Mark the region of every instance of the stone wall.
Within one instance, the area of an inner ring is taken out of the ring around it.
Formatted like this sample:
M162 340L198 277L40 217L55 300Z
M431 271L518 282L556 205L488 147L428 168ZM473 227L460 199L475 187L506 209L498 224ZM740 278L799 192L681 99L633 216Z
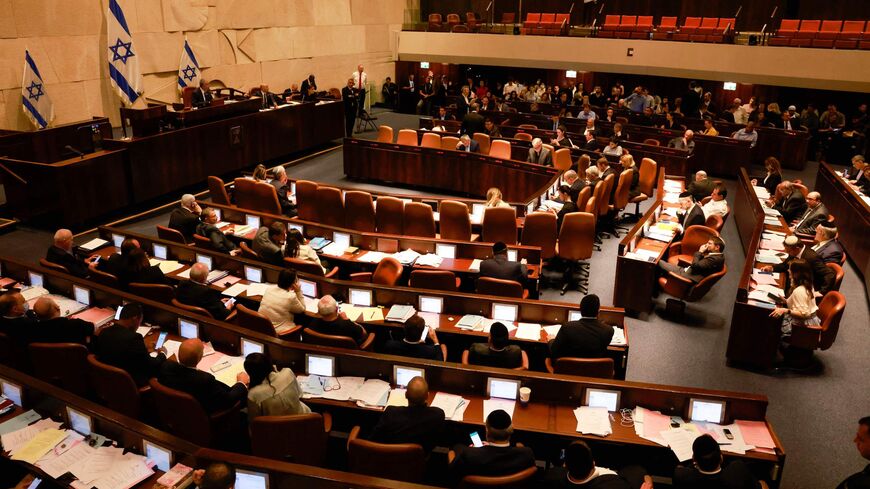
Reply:
M119 0L134 38L134 49L140 58L146 98L167 103L178 100L178 93L174 82L185 35L191 45L205 76L219 86L229 86L245 90L262 82L268 83L273 91L280 91L314 73L320 89L341 88L359 63L364 64L370 80L379 88L385 76L393 76L397 39L405 14L405 7L419 3L412 0ZM96 116L109 116L115 126L120 124L118 116L119 99L108 81L105 16L107 0L0 0L0 129L33 129L21 112L20 93L25 48L29 49L40 70L55 106L56 124L81 120Z

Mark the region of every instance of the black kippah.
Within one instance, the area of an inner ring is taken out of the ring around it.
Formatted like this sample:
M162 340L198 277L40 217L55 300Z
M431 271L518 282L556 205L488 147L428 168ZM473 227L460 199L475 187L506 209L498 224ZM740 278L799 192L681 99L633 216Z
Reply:
M500 409L491 412L488 416L486 420L486 424L493 429L502 430L508 429L511 425L511 419L509 414L505 411Z

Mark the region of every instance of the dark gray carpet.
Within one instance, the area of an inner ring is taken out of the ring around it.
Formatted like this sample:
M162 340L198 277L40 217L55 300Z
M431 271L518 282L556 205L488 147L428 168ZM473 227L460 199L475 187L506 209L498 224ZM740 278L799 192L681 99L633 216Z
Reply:
M763 394L769 397L768 417L785 447L786 459L782 488L809 489L832 487L865 465L852 442L859 417L870 415L870 391L867 387L870 370L868 304L863 284L850 262L846 266L841 291L846 297L847 305L837 340L831 350L816 353L824 368L822 375L771 377L725 366L725 352L739 273L745 261L734 222L729 220L721 233L727 244L726 259L730 272L704 300L689 305L688 314L703 318L703 326L693 327L668 321L653 313L638 319L627 319L631 344L628 380ZM341 150L336 150L287 168L291 178L302 178L372 190L389 190L384 186L351 182L343 176ZM604 304L612 304L614 265L618 239L608 239L591 260L590 292L598 294ZM36 261L52 240L49 232L19 227L16 231L0 236L2 254ZM379 122L397 129L417 126L417 117L384 112L378 114ZM786 172L788 178L800 178L812 189L818 165L810 162L803 172ZM166 222L166 214L130 225L131 229L147 233L154 233L154 224ZM580 298L579 292L569 292L564 298L552 289L543 292L544 299L578 303ZM728 200L733 201L735 181L726 181L730 194ZM376 134L370 130L359 137L374 138ZM392 190L407 193L422 193L411 189ZM662 306L665 296L657 299Z

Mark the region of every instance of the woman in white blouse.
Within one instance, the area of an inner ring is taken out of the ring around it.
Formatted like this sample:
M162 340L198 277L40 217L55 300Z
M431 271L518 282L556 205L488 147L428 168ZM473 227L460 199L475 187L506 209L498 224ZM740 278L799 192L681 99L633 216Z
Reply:
M306 414L311 412L309 407L301 401L302 391L292 370L288 368L277 370L265 355L261 353L252 353L247 356L244 362L244 367L251 380L247 403L249 420L251 420L259 416L272 416Z
M511 207L510 205L502 200L502 194L500 190L496 187L492 187L487 191L485 207L489 208L492 207Z
M319 265L326 271L317 254L308 244L302 233L296 229L292 229L288 232L283 256L312 262Z
M817 314L818 309L816 305L813 288L813 275L809 264L805 260L795 259L790 263L788 271L790 279L790 290L786 302L786 307L776 307L770 315L783 318L783 325L782 330L784 335L790 335L793 327L818 326L820 322Z
M294 315L303 313L305 309L304 298L294 270L284 269L279 273L278 283L267 288L262 298L258 312L269 319L276 328L280 326L284 330L294 327L295 323Z

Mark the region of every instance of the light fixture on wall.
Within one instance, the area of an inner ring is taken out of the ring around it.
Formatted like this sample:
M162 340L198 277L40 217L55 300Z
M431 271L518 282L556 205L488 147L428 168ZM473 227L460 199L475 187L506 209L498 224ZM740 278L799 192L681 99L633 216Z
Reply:
M430 63L426 61L422 61L424 62L420 62L420 69L429 69L430 65Z
M576 78L577 76L577 71L573 70L567 70L566 73L566 78Z
M723 85L723 89L731 91L736 90L737 86L736 82L724 82Z

